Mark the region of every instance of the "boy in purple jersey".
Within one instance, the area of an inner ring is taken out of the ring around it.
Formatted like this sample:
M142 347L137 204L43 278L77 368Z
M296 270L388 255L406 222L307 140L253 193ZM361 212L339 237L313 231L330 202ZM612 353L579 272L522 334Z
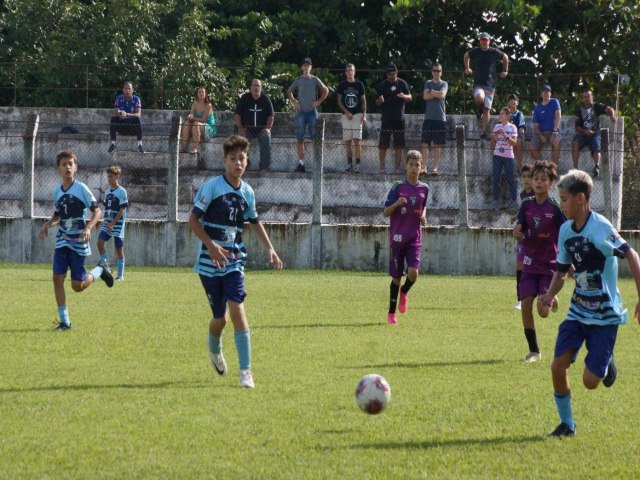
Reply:
M387 320L389 324L397 324L396 307L398 300L399 291L400 297L398 308L401 314L406 312L408 299L408 292L418 278L422 240L421 227L426 225L426 204L429 192L427 185L419 181L419 175L422 169L422 154L416 150L407 151L405 168L406 172L406 180L394 183L387 197L383 213L385 217L390 217L390 257L389 272L392 278L390 289L390 300ZM405 261L407 266L407 278L404 285L400 287L401 280L404 273Z
M553 182L558 178L555 164L544 161L537 161L534 165L532 174L535 196L524 200L519 210L517 223L514 229L514 236L523 242L524 247L523 268L520 287L521 309L525 336L529 346L529 352L525 358L525 362L534 362L542 359L536 336L533 312L533 302L536 296L540 296L546 293L556 269L557 244L560 227L566 220L557 202L549 197ZM555 296L551 302L553 311L557 310L557 300ZM538 310L539 315L546 317L546 312Z
M532 180L532 166L527 164L521 167L521 181L523 188L519 195L520 204L521 206L525 199L535 196L535 192L533 191ZM522 242L518 240L516 247L516 282L517 302L514 308L521 311L520 285L523 267L524 255L524 246ZM512 224L517 220L517 213L511 219Z

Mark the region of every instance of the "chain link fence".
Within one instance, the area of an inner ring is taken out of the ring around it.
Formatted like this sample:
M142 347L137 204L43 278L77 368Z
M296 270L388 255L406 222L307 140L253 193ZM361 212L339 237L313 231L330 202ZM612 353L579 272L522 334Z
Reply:
M61 181L54 165L57 152L68 147L76 151L79 159L78 179L88 185L98 200L103 199L108 186L105 169L112 164L121 165L123 172L121 184L127 189L130 203L127 218L156 221L186 221L197 189L208 178L222 173L222 145L226 137L235 131L232 112L216 112L217 132L215 137L198 145L198 153L184 153L180 141L182 117L174 112L163 112L163 117L146 114L143 125L143 153L139 152L136 137L118 135L115 152L110 153L110 109L85 116L91 121L69 123L63 112L37 116L35 112L0 122L0 216L9 217L51 216L53 192ZM268 170L260 167L260 143L254 139L250 151L250 166L244 178L255 190L259 214L264 222L383 224L389 221L382 216L383 204L394 181L404 179L405 154L408 149L422 150L422 115L407 115L404 150L396 167L394 145L386 151L383 174L379 147L380 120L378 115L369 115L361 144L361 157L358 172L348 171L347 151L338 114L321 115L314 138L304 141L304 173L294 172L299 164L294 114L277 114L271 140L271 160ZM451 116L448 121L437 174L432 176L434 148L428 150L427 173L420 178L429 185L428 220L431 225L461 225L509 228L516 209L504 172L498 177L499 194L496 201L493 197L493 153L489 141L480 139L475 117ZM637 167L631 173L631 187L622 186L623 126L616 124L603 131L609 141L603 146L602 173L596 181L592 206L618 222L623 221L622 228L638 228L640 211L620 211L627 191L638 192ZM564 174L571 166L572 117L565 117L561 132L559 171ZM588 151L582 151L578 167L590 172L594 164ZM528 149L530 141L525 137L521 162L532 163ZM551 152L547 149L541 153L543 159L551 160ZM522 189L516 177L516 193Z

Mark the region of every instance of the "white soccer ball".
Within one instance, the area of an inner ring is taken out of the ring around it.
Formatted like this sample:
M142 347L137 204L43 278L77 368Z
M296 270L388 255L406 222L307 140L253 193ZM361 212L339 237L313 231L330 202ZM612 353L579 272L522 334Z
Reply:
M369 414L380 414L387 406L391 397L390 387L387 381L381 376L377 374L368 374L360 379L356 387L355 392L356 402L361 410Z

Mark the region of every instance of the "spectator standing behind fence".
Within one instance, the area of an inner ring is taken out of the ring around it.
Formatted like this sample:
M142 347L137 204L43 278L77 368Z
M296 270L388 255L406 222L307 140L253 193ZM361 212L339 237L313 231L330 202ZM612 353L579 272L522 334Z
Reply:
M260 146L260 171L269 171L271 162L271 132L275 118L273 106L269 96L262 92L262 85L261 81L257 79L253 79L251 84L250 91L245 93L239 99L235 111L235 121L238 133L248 139L257 138Z
M500 182L502 173L504 172L507 182L509 190L511 203L516 210L518 206L517 201L517 191L514 164L514 146L516 145L518 135L516 126L509 122L509 109L506 107L500 110L499 122L495 125L491 139L491 144L494 148L493 159L492 191L493 197L493 208L498 207L500 194Z
M295 170L297 172L306 172L304 162L305 155L304 144L304 137L307 126L311 138L315 138L315 129L318 116L317 107L327 98L329 91L322 81L315 76L310 74L312 67L312 61L308 56L302 60L301 65L302 75L297 78L288 89L287 93L288 97L294 105L296 110L296 127L297 149L299 163Z
M448 86L447 82L441 79L442 73L442 66L438 63L434 63L432 67L432 79L425 82L423 93L423 99L425 100L426 108L422 129L422 153L424 174L428 170L429 147L433 142L433 166L430 174L437 177L442 147L445 143L446 135L446 111L445 100L448 90Z
M202 136L207 141L215 136L217 129L213 112L213 108L206 89L203 85L196 89L196 101L192 104L190 112L182 127L181 150L186 153L190 138L192 142L192 148L190 153L197 154Z
M541 100L534 109L532 121L533 123L533 132L532 141L529 148L530 153L534 160L541 160L541 148L546 144L551 144L552 160L557 167L559 159L560 149L560 140L559 127L561 119L561 109L559 101L551 96L551 87L546 84L542 86L541 95Z
M118 95L115 100L114 106L116 110L116 115L111 118L110 133L111 143L108 152L111 153L116 150L116 138L117 134L128 136L136 136L138 141L138 152L145 153L142 141L141 111L142 111L141 101L138 96L133 94L134 90L133 84L126 80L123 85L122 94Z
M519 101L519 97L515 94L511 94L508 98L509 119L510 123L516 126L518 137L516 145L514 147L514 153L516 161L516 171L521 172L522 166L523 145L525 140L526 126L525 119L523 113L518 109Z
M345 75L346 79L339 84L336 91L338 106L343 113L341 119L343 134L343 139L345 144L348 166L346 172L350 171L359 172L361 157L362 126L366 121L366 101L364 84L360 81L355 79L355 66L350 63L345 66ZM356 162L354 168L352 155L355 155Z
M399 173L403 150L405 146L405 122L404 117L405 103L410 102L412 98L407 81L398 78L398 70L395 64L390 64L385 68L386 78L378 87L376 103L381 109L381 127L379 141L379 151L380 173L385 173L386 152L390 145L393 136L395 171Z
M465 52L463 59L465 74L474 76L473 96L478 110L477 115L478 120L481 120L480 129L480 139L487 139L487 132L490 116L490 112L495 93L496 85L496 63L502 60L502 70L499 74L500 78L506 78L509 66L509 60L507 55L499 49L490 46L491 36L487 33L483 32L479 34L480 47L475 47Z
M575 115L575 126L576 134L572 142L572 157L574 168L578 169L580 151L587 146L589 147L594 161L594 167L592 173L593 178L598 177L600 173L601 143L599 116L605 114L609 115L612 123L616 123L617 117L614 109L601 103L593 103L593 93L588 89L583 91L582 96L582 105L576 108Z

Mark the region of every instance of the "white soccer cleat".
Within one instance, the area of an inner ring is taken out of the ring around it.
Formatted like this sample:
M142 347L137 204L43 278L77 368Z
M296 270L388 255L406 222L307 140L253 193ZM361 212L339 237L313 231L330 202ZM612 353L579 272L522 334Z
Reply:
M541 353L539 352L529 352L526 356L524 360L527 363L531 363L536 362L541 360Z
M255 386L253 378L250 370L248 369L244 369L246 370L240 370L239 378L240 380L240 387L247 388L254 388Z
M521 305L521 301L519 301L514 305L514 309L519 310L523 309L522 308Z
M220 375L222 376L226 375L227 371L227 366L226 362L222 353L215 354L215 353L210 352L210 360L212 368Z

